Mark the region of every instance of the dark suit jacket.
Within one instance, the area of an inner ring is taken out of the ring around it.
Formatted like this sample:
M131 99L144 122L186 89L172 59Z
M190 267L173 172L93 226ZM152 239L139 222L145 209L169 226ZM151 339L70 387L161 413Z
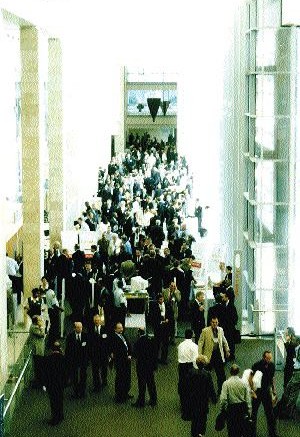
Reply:
M152 306L152 311L151 318L154 331L161 329L161 323L162 319L160 309L158 302L154 302ZM165 302L165 319L169 320L168 324L165 324L165 326L171 327L171 325L174 320L174 315L172 307L170 303L169 302Z
M224 305L224 318L222 327L223 327L225 335L228 334L232 336L235 328L236 323L237 325L238 318L237 311L234 305L230 300L228 304L228 306Z
M187 383L191 409L192 415L193 416L199 415L202 412L207 412L209 404L209 399L215 404L217 403L217 399L213 384L212 377L210 373L204 369L191 369L188 375Z
M108 362L109 348L109 341L107 331L105 326L100 326L100 336L96 331L95 325L93 325L88 335L88 346L89 356L92 362L106 363Z
M82 272L85 262L85 252L78 249L72 254L73 266L73 270L75 273Z
M205 326L205 323L204 310L202 311L199 310L199 306L198 301L194 300L191 305L190 308L191 328L195 331L199 330L200 328L200 333Z
M128 361L128 356L131 356L132 352L131 344L127 338L124 334L122 334L126 341L127 347L126 346L121 338L114 332L111 336L110 339L110 352L112 352L114 356L114 360L115 366L116 368L120 368L124 366L124 362L127 363Z
M67 380L66 363L65 358L62 353L56 352L52 352L50 355L43 357L44 379L45 377L44 383L46 387L49 394L54 394L58 393L62 391L66 385Z
M81 332L81 341L80 343L77 341L75 331L67 335L66 341L66 346L65 353L67 362L70 368L75 367L87 367L88 363L88 337L87 333Z
M208 309L207 322L207 326L211 326L210 325L211 320L214 316L218 318L220 328L221 327L223 327L224 321L225 306L221 303L219 303L214 305Z
M57 270L57 273L60 279L61 278L71 278L72 273L73 269L73 265L72 260L73 259L69 258L63 254L62 254L58 257L56 266Z
M146 374L152 372L156 369L156 351L154 339L152 339L147 335L143 335L138 338L139 339L135 342L133 351L136 359L136 368L138 373L142 373Z

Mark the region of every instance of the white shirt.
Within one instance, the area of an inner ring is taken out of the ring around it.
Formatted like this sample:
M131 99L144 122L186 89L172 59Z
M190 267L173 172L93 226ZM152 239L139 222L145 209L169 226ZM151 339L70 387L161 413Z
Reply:
M59 303L56 295L53 289L48 289L45 296L46 298L46 303L48 308L52 309L59 306Z
M192 339L185 339L185 340L181 342L178 346L178 363L188 363L192 362L195 368L197 368L196 364L195 363L198 356L198 344L194 343Z
M115 307L120 307L121 304L124 304L127 309L127 300L125 295L122 289L117 287L114 291L114 301Z
M81 227L80 230L83 231L90 231L90 229L87 223L83 220L81 223Z
M159 305L161 316L164 320L165 316L165 306L164 301L161 305L160 303Z
M12 258L6 256L6 271L7 275L13 276L17 276L19 267L18 263Z

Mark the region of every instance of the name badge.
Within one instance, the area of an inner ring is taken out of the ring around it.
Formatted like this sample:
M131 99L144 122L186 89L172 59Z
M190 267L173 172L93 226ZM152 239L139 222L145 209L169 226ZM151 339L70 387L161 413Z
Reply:
M82 347L86 346L86 342L82 342Z
M107 338L107 334L102 334L102 338Z

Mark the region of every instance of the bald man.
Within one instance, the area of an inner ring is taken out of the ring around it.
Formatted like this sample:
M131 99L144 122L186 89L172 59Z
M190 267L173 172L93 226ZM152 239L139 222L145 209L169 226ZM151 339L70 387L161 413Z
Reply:
M66 349L65 354L70 378L73 389L73 398L84 398L86 389L87 370L88 362L88 338L87 334L83 331L83 327L81 322L74 322L74 331L67 335L66 342Z

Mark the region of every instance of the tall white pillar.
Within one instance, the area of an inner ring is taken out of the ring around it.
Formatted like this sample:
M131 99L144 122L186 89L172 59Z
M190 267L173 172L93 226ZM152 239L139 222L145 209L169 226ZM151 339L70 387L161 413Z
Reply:
M23 195L23 229L24 295L26 299L31 293L32 288L38 286L40 278L43 272L44 246L43 224L44 220L44 195L42 157L45 141L45 77L43 77L43 62L42 58L45 53L40 34L37 28L32 26L21 27L20 39L21 57L21 103L22 135L22 159L23 173L22 177Z
M63 125L63 108L62 85L62 47L59 39L55 38L50 38L48 42L48 56L49 60L48 67L48 133L49 159L49 195L48 200L50 239L50 245L55 241L60 241L61 236L61 232L64 228L65 213L64 215L65 200L64 169L64 148Z

